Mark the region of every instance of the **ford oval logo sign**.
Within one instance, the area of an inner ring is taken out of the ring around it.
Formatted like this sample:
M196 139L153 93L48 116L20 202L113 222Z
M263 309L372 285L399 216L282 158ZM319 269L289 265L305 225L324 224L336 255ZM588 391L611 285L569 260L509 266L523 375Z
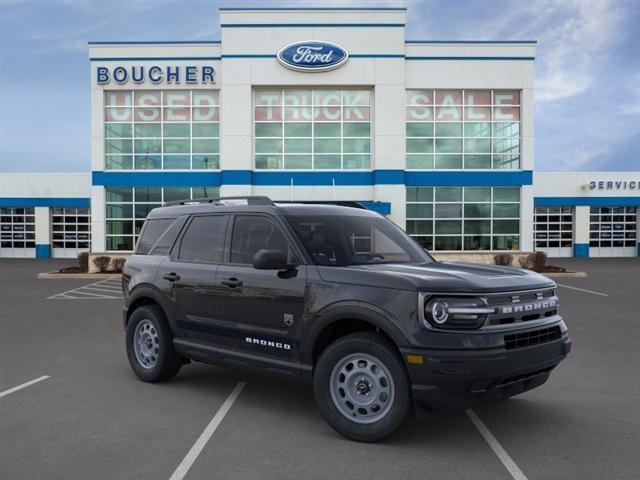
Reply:
M282 48L277 54L278 61L287 68L298 71L313 72L317 72L331 70L339 67L346 63L348 59L348 52L343 48L336 44L328 42L311 40L292 43Z

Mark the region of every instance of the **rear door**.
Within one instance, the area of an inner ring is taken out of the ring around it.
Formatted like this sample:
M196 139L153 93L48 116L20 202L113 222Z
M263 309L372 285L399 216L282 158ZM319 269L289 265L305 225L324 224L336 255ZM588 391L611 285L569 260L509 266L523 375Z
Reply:
M229 216L225 214L193 216L185 227L184 233L173 248L171 255L160 267L158 274L158 281L169 297L173 306L173 324L178 330L181 336L197 339L211 339L214 332L213 323L215 308L215 286L216 272L222 260L224 243Z
M288 254L290 262L300 263L291 236L273 216L254 214L236 214L233 218L225 261L218 269L217 277L216 320L227 344L243 350L254 351L278 357L291 357L297 349L296 334L300 327L304 308L307 271L305 264L289 271L265 270L255 269L252 264L253 257L261 249L279 250Z

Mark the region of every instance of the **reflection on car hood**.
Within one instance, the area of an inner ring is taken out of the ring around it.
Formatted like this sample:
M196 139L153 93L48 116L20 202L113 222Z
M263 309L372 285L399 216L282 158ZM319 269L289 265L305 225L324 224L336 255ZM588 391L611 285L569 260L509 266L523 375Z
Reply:
M464 263L442 262L419 264L375 264L344 267L318 267L323 280L332 282L408 290L463 293L525 290L553 286L554 282L546 277L531 271L516 268Z

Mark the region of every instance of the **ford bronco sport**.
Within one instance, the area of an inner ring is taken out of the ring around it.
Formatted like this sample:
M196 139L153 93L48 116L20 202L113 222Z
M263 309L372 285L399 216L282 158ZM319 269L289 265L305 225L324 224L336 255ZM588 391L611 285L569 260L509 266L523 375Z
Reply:
M126 347L131 368L142 381L155 382L170 379L190 360L267 373L312 383L319 408L326 421L343 436L360 441L379 441L394 432L417 407L431 411L461 409L515 395L545 383L552 369L568 354L571 345L564 322L559 315L555 283L542 275L521 269L436 261L391 221L356 204L351 206L274 203L264 196L179 202L152 210L144 223L135 253L126 263L123 278Z

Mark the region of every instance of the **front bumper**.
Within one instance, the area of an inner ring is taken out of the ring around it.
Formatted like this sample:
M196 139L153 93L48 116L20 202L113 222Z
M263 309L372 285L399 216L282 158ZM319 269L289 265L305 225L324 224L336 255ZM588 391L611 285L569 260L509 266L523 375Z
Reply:
M410 348L400 349L405 361L412 385L414 400L418 406L430 411L459 410L497 401L523 392L539 386L547 380L552 369L567 356L571 349L571 341L566 332L559 339L543 344L510 350L503 347L487 349L463 350L429 350ZM407 363L407 355L422 356L422 364Z

